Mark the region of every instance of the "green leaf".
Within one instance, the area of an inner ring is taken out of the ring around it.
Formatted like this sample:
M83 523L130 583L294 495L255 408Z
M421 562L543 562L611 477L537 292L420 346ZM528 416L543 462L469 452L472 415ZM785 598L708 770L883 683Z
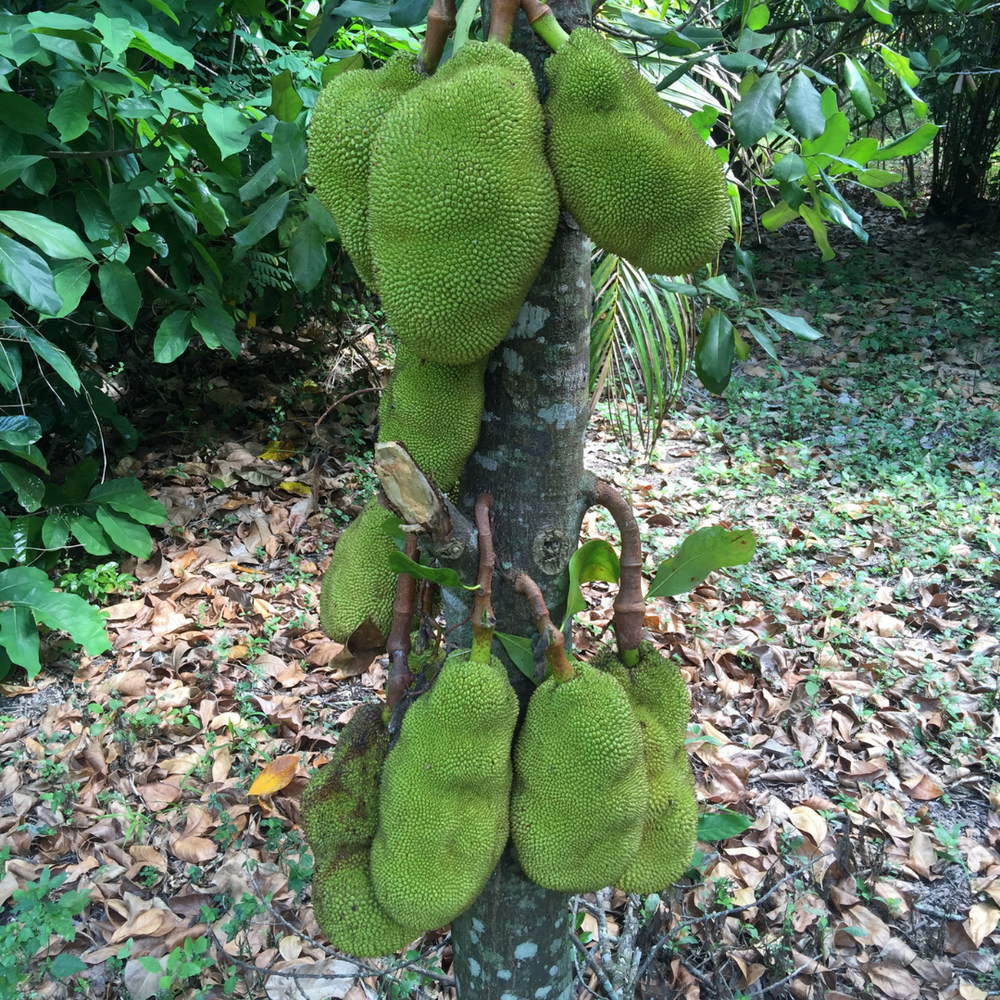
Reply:
M91 283L90 266L84 261L78 260L61 267L53 276L56 290L62 299L62 306L54 318L62 318L69 315L77 309L81 300Z
M172 362L185 351L195 331L192 324L193 313L189 310L179 309L168 314L161 322L157 330L153 346L154 362L166 364Z
M303 293L311 291L320 281L325 273L327 265L327 242L323 233L312 219L306 218L296 229L290 240L287 257L289 268L296 286Z
M394 26L408 28L425 22L430 5L432 0L396 0L390 11L390 21Z
M86 81L69 85L61 91L48 115L49 121L59 132L61 141L66 144L84 134L89 126L89 118L94 102L94 92Z
M286 68L280 73L271 77L271 101L269 110L280 122L293 123L305 104L295 88L291 71Z
M826 225L818 211L803 204L799 209L799 213L809 226L812 231L814 239L821 252L821 259L825 261L834 259L835 253L830 244Z
M194 70L194 54L158 34L133 26L133 38L130 47L146 53L172 69L175 63L179 63L187 69Z
M893 158L914 155L928 146L933 140L939 129L938 125L931 123L925 123L913 131L877 149L871 157L872 161L880 161Z
M725 314L717 310L706 310L702 317L699 334L695 349L695 372L700 381L710 392L721 394L729 383L732 367L735 357L735 341L732 323Z
M791 182L804 177L807 173L807 166L798 154L790 153L783 156L773 164L772 175L781 182Z
M14 131L24 134L40 134L47 131L47 122L45 113L39 104L21 95L10 92L0 92L0 121Z
M476 590L478 586L465 586L456 572L450 568L438 567L425 567L411 559L401 552L396 551L389 555L389 566L395 573L406 573L420 579L426 579L443 587L459 588L472 591Z
M706 279L701 282L701 290L706 290L723 298L738 304L740 300L739 293L731 284L725 275L716 275Z
M822 335L816 330L802 317L785 314L773 309L764 307L763 311L772 317L777 323L800 339L813 341L820 339Z
M785 112L791 126L801 136L810 140L818 138L826 129L826 119L823 112L822 101L820 95L804 72L799 71L789 84L785 101Z
M41 425L34 419L25 415L13 415L11 416L0 416L0 440L12 447L22 447L33 443L41 438L42 432Z
M126 265L118 261L111 261L100 266L98 276L103 302L111 313L123 321L129 328L133 327L141 305L141 294L134 275Z
M73 533L89 554L100 556L111 554L112 549L106 534L98 523L91 518L84 515L75 515L69 518L69 524Z
M249 202L254 200L266 191L277 178L281 165L277 159L273 158L265 163L239 190L240 201Z
M88 967L81 959L74 955L64 952L56 956L53 960L50 967L50 971L53 976L57 978L66 978L86 970Z
M147 495L138 480L133 477L121 477L97 484L90 490L87 499L98 504L105 504L143 524L158 526L167 519L167 511L163 504Z
M46 490L43 481L33 473L13 463L0 461L0 471L13 488L22 507L30 513L36 511L41 505Z
M41 671L39 655L40 645L37 625L28 607L15 606L0 611L0 645L13 663L25 668L29 682ZM0 580L4 576L0 572Z
M0 572L0 602L31 609L35 619L51 627L68 632L75 642L80 643L90 655L96 655L110 647L103 619L98 610L76 595L57 593L45 573L35 567L13 567Z
M813 166L825 167L830 160L822 154L830 154L838 157L844 150L850 137L850 125L846 116L841 112L836 112L827 119L826 126L822 134L816 140L803 140L801 147L801 155Z
M233 107L223 107L213 104L206 104L203 109L204 122L209 134L217 146L223 158L241 152L250 144L250 136L244 134L249 124L242 114Z
M39 334L18 324L15 329L8 325L4 332L9 336L15 336L27 342L38 357L48 362L55 371L72 389L77 390L81 388L80 378L75 368L64 351L53 344Z
M699 816L697 830L697 840L704 842L716 842L740 835L752 826L753 822L750 818L730 810L722 810L717 812L704 814Z
M15 181L19 179L28 167L44 159L41 155L34 154L32 155L20 155L7 157L0 165L0 191Z
M742 146L750 147L763 138L775 123L777 107L781 99L781 83L776 73L770 71L757 80L736 106L732 114L732 125L737 138Z
M275 127L272 138L272 157L277 163L288 184L296 185L306 170L307 162L307 152L304 132L297 124L286 122L279 122Z
M0 280L8 285L30 306L39 312L53 315L59 311L62 301L56 290L52 273L44 258L24 245L4 235L0 235Z
M581 584L598 580L617 583L620 575L620 568L618 555L614 547L604 539L590 539L577 549L569 560L569 585L566 612L563 623L564 630L569 621L578 613L586 608L586 603L582 595Z
M41 533L43 545L48 549L57 550L66 547L69 535L69 521L63 514L50 514L42 523Z
M223 310L221 303L208 303L197 308L192 317L192 324L210 350L221 346L235 359L241 352L242 346L234 331L235 322L232 316Z
M96 260L74 230L36 213L12 210L0 211L0 221L19 235L33 243L46 254L57 259L73 259L84 258L95 264Z
M500 641L509 658L522 673L533 683L537 683L535 672L535 664L531 640L526 638L500 632L494 630L494 637Z
M127 19L119 17L110 18L100 11L94 14L94 26L102 36L104 46L116 60L121 56L131 42L133 35L131 25Z
M845 56L844 67L846 84L851 95L852 101L856 109L867 119L873 119L875 114L871 96L863 78L854 61L849 57Z
M675 555L660 564L647 596L651 599L657 597L675 596L689 591L704 581L710 573L721 568L745 564L752 558L756 548L756 539L751 529L729 530L717 525L698 530L683 539Z
M290 198L290 191L286 190L274 195L261 205L257 209L250 218L245 228L233 234L233 241L238 246L233 258L238 261L242 258L246 251L274 230L284 217Z
M147 529L124 515L100 506L96 509L96 518L114 544L123 550L143 560L149 558L152 548L151 538Z

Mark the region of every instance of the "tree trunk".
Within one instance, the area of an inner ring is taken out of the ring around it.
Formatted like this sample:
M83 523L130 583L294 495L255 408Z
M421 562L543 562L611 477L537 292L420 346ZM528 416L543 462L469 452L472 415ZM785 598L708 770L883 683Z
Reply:
M525 571L539 584L556 624L562 620L568 588L567 562L578 545L581 520L589 504L592 479L584 473L583 450L589 411L589 337L591 304L590 241L564 212L549 254L512 330L492 355L486 378L486 403L479 443L466 468L459 505L470 517L475 497L486 490L494 497L492 517L497 566L492 598L498 631L532 638L536 628L526 599L513 590L515 573ZM525 878L510 844L482 896L452 926L458 1000L567 1000L572 994L573 970L567 895L543 889ZM543 59L547 51L519 13L511 45L530 59L544 99ZM549 4L566 30L590 20L587 0L554 0ZM450 627L466 619L471 604L467 594L445 591L445 613ZM535 685L506 661L523 709ZM494 642L494 652L505 659L500 642Z

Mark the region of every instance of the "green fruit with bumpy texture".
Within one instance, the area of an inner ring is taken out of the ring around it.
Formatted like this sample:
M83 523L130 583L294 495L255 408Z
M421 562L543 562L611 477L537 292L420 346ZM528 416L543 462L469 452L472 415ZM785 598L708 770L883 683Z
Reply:
M383 308L399 339L418 356L441 364L464 365L486 356L506 336L546 255L558 221L559 205L554 181L544 154L543 118L531 69L526 59L498 43L467 42L425 84L403 96L386 116L373 144L369 183L371 242Z
M714 258L725 239L730 215L726 183L718 157L684 116L669 106L627 58L595 30L581 27L574 30L565 44L545 61L545 71L551 87L545 109L550 122L547 152L565 206L596 245L651 273L678 275L691 273Z
M379 69L349 71L338 76L325 86L316 101L309 126L308 139L309 174L319 199L336 221L343 246L364 282L372 288L376 287L368 230L368 182L371 143L387 112L401 96L425 78L416 71L416 57L411 53L399 52Z
M317 923L335 948L362 958L390 954L414 940L422 930L401 926L383 911L372 891L369 864L369 850L377 828L380 776L390 743L381 704L362 704L342 731L330 762L318 770L303 792L301 808L303 829L315 859L313 902Z
M454 654L446 660L431 690L416 700L404 716L399 738L390 752L383 771L378 828L371 855L372 880L377 897L385 910L401 924L431 928L444 925L464 911L480 894L501 855L508 836L511 777L510 751L519 705L502 663L495 656L486 664L473 663L466 654Z
M433 473L436 484L445 493L457 487L462 470L478 439L484 403L484 376L486 359L463 366L442 365L423 360L402 344L396 355L395 366L379 406L379 441L401 441L423 471Z
M616 678L624 689L642 725L647 768L650 784L650 802L639 849L614 884L626 892L648 893L659 892L679 878L688 867L695 847L697 822L697 806L693 777L685 748L685 740L690 709L690 697L687 685L676 661L665 657L648 641L640 645L638 663L633 667L627 667L613 648L605 648L593 660L594 667Z
M574 893L595 891L615 882L639 847L650 794L640 724L619 681L589 665L574 662L575 676L563 682L550 677L532 693L514 752L515 775L511 811L511 832L521 865L530 879L547 888Z
M381 530L385 520L394 516L373 497L358 517L347 526L338 539L322 583L320 599L320 620L330 639L345 643L355 630L369 619L385 638L391 629L393 603L395 598L397 575L389 566L389 557L396 549L393 539Z

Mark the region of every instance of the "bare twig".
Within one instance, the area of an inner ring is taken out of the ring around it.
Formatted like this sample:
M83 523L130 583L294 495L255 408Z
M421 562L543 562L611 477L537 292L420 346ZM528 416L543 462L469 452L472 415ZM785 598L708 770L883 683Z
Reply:
M610 982L600 964L594 960L589 951L574 931L570 936L574 944L584 957L587 964L597 976L609 1000L621 1000L619 995Z

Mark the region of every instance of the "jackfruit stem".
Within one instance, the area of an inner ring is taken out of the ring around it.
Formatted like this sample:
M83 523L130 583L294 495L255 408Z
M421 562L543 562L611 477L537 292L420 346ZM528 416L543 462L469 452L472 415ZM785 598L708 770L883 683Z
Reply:
M515 578L514 589L528 598L539 635L546 636L549 641L545 651L546 659L556 681L560 683L572 679L575 675L575 669L566 654L564 634L552 622L541 591L537 584L530 576L522 572Z
M496 621L491 603L492 583L495 561L489 513L494 501L490 493L481 493L476 501L474 511L478 537L479 562L478 587L472 610L472 629L473 635L470 659L473 663L486 664L490 662L492 640Z
M569 34L562 28L549 6L539 0L520 0L520 6L524 11L532 28L539 37L556 52L569 40Z
M416 592L416 579L407 573L400 573L397 580L396 596L394 601L392 626L387 642L391 667L386 686L386 703L388 708L392 709L412 683L414 677L408 666L408 657L412 647L410 635ZM404 552L410 559L417 559L417 537L410 533L406 538Z
M417 71L429 75L433 74L439 64L448 36L456 29L456 17L455 0L434 0L427 14L427 24L424 40L417 58Z
M515 18L520 7L520 0L493 0L491 7L491 21L489 37L489 41L498 42L509 47Z
M598 480L595 489L596 501L611 513L619 530L621 550L619 590L613 606L613 625L619 654L626 666L634 666L638 663L645 611L641 582L643 560L639 528L632 509L627 500L607 482Z

